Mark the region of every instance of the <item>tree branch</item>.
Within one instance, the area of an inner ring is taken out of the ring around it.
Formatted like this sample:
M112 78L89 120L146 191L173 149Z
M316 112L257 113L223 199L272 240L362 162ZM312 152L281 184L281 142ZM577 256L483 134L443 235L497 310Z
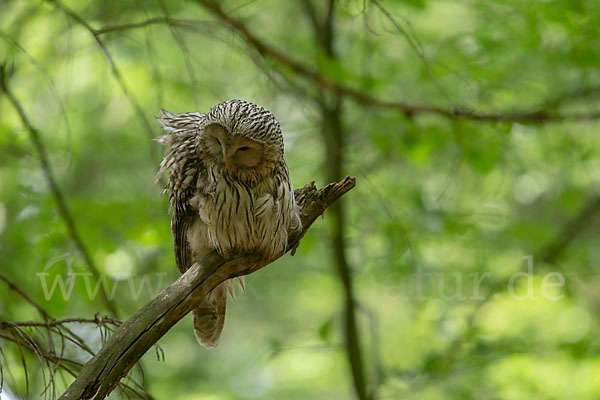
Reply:
M216 286L227 279L252 273L264 267L275 260L263 261L252 255L242 256L228 261L214 252L195 264L178 279L118 328L94 357L85 364L79 375L62 396L60 400L81 399L103 399L108 395L148 349L167 333L169 329L200 303L203 298ZM322 215L328 206L355 186L355 178L347 177L339 182L330 184L321 190L317 190L313 183L295 191L296 200L300 208L303 227L303 232L290 238L286 252L296 248L301 238L318 216Z
M541 260L550 263L554 262L564 251L589 225L596 213L600 211L600 196L594 196L580 211L573 219L568 221L561 229L559 233L554 240L549 243L538 253Z
M356 89L349 87L326 76L320 71L307 66L289 56L280 50L258 38L241 20L231 16L223 10L218 2L211 0L195 0L201 5L212 13L225 25L241 37L262 56L277 62L306 79L313 82L323 89L339 93L346 96L363 105L385 109L397 110L408 115L425 114L432 114L450 118L461 118L479 121L500 122L527 122L532 123L570 121L583 121L600 119L600 111L587 113L579 113L569 114L553 113L545 109L522 111L511 111L492 113L488 113L470 109L462 106L456 106L449 109L430 105L411 103L407 102L381 99Z
M99 279L99 273L91 254L85 245L63 195L54 176L50 162L39 132L31 123L21 104L9 88L7 80L7 74L4 66L0 64L0 92L4 93L18 114L34 146L39 158L42 170L53 197L57 206L58 211L66 226L70 236L75 245L95 279ZM108 309L114 316L118 316L116 308L104 292L102 296L104 302Z
M344 343L353 385L357 398L361 400L367 400L374 397L374 393L368 393L360 339L360 332L357 322L356 303L351 267L347 259L345 234L346 230L346 218L344 206L345 202L341 201L331 206L331 236L333 252L333 262L338 277L342 284L343 300ZM337 181L342 175L342 170L344 163L346 136L343 124L343 95L337 92L332 97L331 101L327 101L327 96L321 95L322 100L317 101L321 116L321 129L322 137L326 151L325 166L328 181ZM316 45L326 56L332 59L336 59L334 44L335 29L334 22L334 0L329 0L325 14L321 19L317 13L312 0L304 0L305 8L307 14L312 23Z

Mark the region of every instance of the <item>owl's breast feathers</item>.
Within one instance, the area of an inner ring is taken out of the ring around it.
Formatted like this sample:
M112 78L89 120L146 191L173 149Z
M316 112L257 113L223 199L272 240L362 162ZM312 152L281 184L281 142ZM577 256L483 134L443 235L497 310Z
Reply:
M215 192L199 198L199 214L207 229L207 235L210 245L226 257L241 253L258 253L267 259L271 259L283 252L287 246L288 234L289 229L295 230L300 229L300 223L291 185L288 177L277 176L269 177L252 187L234 179L230 176L208 173L209 179L217 178Z

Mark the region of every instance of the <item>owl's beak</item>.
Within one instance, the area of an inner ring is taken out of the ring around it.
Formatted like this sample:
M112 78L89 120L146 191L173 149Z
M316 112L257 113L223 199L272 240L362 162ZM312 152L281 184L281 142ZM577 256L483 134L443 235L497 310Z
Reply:
M223 154L223 158L225 161L225 167L228 171L230 167L229 157L228 156L226 147L223 147L222 150Z

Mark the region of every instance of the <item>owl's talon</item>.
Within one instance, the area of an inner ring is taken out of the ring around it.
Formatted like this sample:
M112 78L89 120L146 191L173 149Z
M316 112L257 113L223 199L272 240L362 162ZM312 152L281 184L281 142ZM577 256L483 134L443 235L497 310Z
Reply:
M299 239L297 243L296 241L296 243L292 248L290 252L290 255L293 256L295 255L297 249L298 249L300 243Z

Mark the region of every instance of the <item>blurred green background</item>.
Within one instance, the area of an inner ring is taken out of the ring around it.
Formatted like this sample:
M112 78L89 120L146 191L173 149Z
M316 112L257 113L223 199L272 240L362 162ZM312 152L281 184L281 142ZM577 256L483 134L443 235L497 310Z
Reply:
M144 356L145 388L155 399L600 399L599 291L600 177L600 9L596 0L463 0L221 1L5 1L0 1L0 57L5 82L38 132L67 209L98 273L114 292L109 306L100 293L89 295L97 282L71 235L40 165L40 154L8 96L0 95L0 272L36 300L54 319L114 314L124 320L178 277L173 258L166 197L160 196L161 185L152 183L164 149L150 138L161 134L154 117L161 107L175 112L206 111L221 101L238 97L271 109L282 125L290 174L296 188L314 180L319 187L344 174L357 176L357 185L338 207L314 224L293 258L288 255L246 279L247 291L230 304L221 346L209 351L196 344L188 316L159 341L165 360L152 351ZM49 376L48 365L9 338L31 336L44 345L50 340L46 329L2 327L0 340L5 399L54 397L73 379L60 370L55 376L56 392L44 391ZM38 311L0 281L0 320L42 321ZM70 324L70 328L97 350L103 337L93 324ZM58 285L52 295L43 291L62 278L73 291L65 300ZM64 356L84 362L89 356L66 342ZM359 361L349 362L348 351L358 343ZM348 339L348 328L359 337Z

